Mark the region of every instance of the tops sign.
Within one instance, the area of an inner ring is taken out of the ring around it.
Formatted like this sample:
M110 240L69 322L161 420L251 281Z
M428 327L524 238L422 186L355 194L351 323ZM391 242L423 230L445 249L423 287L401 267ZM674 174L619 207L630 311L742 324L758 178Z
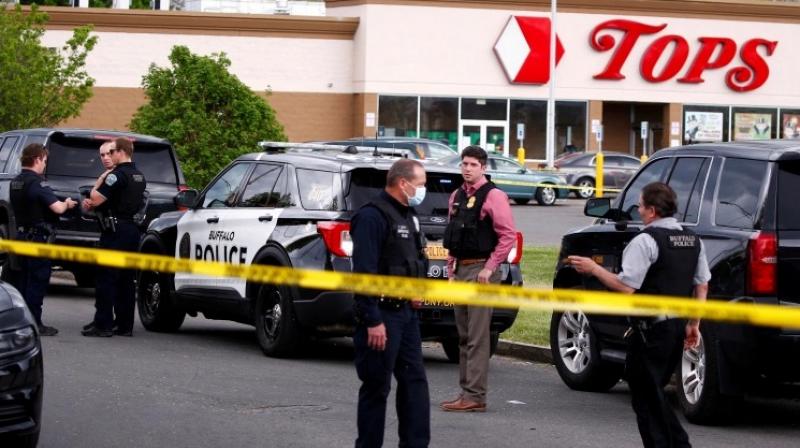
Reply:
M689 42L683 37L672 33L658 37L650 43L644 51L639 65L639 72L643 79L652 83L661 83L673 79L683 71L677 82L688 84L699 84L705 81L703 77L706 71L727 68L725 83L732 90L738 92L749 92L759 88L767 81L770 71L766 58L774 53L779 42L760 38L750 39L739 45L733 39L725 37L701 37L697 39L700 45L694 54L690 54ZM549 82L549 44L550 22L548 18L513 16L495 45L495 51L512 83L543 84ZM598 52L611 52L610 58L604 70L592 77L601 80L621 81L627 77L621 72L632 51L642 36L657 34L667 28L667 24L651 25L629 20L617 19L601 23L592 30L589 41L591 47ZM564 53L561 41L557 41L557 62ZM622 32L619 40L609 32ZM740 63L732 63L738 51Z

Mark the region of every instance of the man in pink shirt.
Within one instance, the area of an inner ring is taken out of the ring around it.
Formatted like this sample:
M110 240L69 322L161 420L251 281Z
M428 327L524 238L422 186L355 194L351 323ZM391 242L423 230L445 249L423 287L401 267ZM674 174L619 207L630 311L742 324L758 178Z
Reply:
M451 195L449 203L450 221L445 232L444 245L449 250L448 271L451 280L485 283L499 283L501 279L498 267L505 261L516 242L516 231L507 195L486 179L487 152L478 146L469 146L461 152L461 171L464 181L463 185ZM460 356L459 367L461 392L456 399L443 402L440 406L444 411L457 412L485 412L486 404L490 350L492 308L473 306L455 306L455 316L459 339Z

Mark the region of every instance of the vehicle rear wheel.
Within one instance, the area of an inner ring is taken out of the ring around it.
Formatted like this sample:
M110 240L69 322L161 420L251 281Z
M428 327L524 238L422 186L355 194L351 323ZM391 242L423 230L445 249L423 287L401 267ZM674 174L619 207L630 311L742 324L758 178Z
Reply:
M715 336L712 330L702 328L700 344L697 348L684 350L682 358L676 369L676 374L678 381L677 393L679 403L686 417L690 422L700 424L708 424L719 423L728 412L733 409L741 397L722 395L719 390L719 374Z
M557 193L554 187L548 186L550 187L538 187L535 194L535 198L538 204L546 206L551 206L555 204L557 199Z
M139 317L144 327L149 331L162 332L175 332L180 328L186 317L186 312L176 304L173 295L173 276L153 271L140 271L137 277L137 304Z
M265 284L258 286L255 309L255 323L258 342L266 356L287 357L296 355L302 342L300 327L295 318L293 305L294 301L289 287Z
M2 446L6 446L22 448L37 448L39 438L41 433L38 431L35 433L22 436L8 436L5 438L0 437L0 443Z
M516 204L521 205L525 205L529 203L530 199L528 198L514 198L513 200Z
M594 194L595 183L593 179L588 177L585 177L578 180L575 184L575 186L580 188L578 190L574 190L577 197L581 199L587 199L591 198Z
M459 341L458 337L452 337L441 340L440 342L447 358L450 363L459 363L460 357ZM493 356L496 352L499 341L499 332L491 332L490 337L490 355Z
M603 392L608 390L618 383L622 376L624 368L623 364L617 364L602 360L600 356L598 342L585 314L579 311L567 311L563 312L554 312L551 319L550 332L550 343L552 356L559 375L567 386L575 390L586 391Z

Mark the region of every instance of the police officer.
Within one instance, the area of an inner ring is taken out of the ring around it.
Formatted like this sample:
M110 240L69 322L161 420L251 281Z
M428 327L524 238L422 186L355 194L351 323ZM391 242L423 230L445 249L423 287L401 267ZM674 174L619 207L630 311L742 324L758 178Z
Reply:
M53 240L58 216L78 204L71 198L60 201L45 181L43 174L47 165L48 151L40 144L29 144L23 150L21 157L22 172L11 182L10 198L17 225L17 239L41 243ZM43 258L18 257L20 271L15 276L15 285L23 296L39 327L41 336L53 336L57 334L58 329L42 324L42 310L43 300L51 273L51 260Z
M138 170L132 161L133 145L129 139L117 138L109 151L115 168L105 176L102 184L92 190L88 199L84 200L83 205L86 209L97 209L101 230L100 247L110 249L135 252L138 248L140 233L138 226L134 221L134 217L141 207L144 200L146 181L143 174ZM96 286L96 311L93 323L82 331L83 336L98 337L109 337L113 335L132 336L135 303L134 274L131 270L99 268Z
M600 266L590 258L574 256L567 257L569 264L582 274L594 276L609 289L619 292L692 297L705 301L711 276L702 242L691 230L682 227L673 216L677 210L676 194L668 185L657 182L646 185L641 194L638 209L645 227L628 245L623 252L622 270L617 276ZM689 438L666 399L663 390L682 355L683 349L696 347L700 342L699 320L686 321L666 316L659 316L654 318L631 318L632 326L626 335L628 342L626 362L626 377L631 392L632 406L636 414L639 431L644 447L690 447Z
M417 315L410 302L401 298L393 297L388 293L380 297L355 295L356 331L354 337L356 370L362 383L359 391L356 447L381 447L383 442L386 407L393 373L397 381L397 402L399 445L406 447L427 447L430 439L430 410L428 385L422 358L420 329ZM415 160L400 159L392 165L387 175L386 189L360 209L352 220L351 233L353 244L353 272L414 277L426 277L427 263L424 253L425 241L413 208L423 202L426 191L426 175L423 166Z

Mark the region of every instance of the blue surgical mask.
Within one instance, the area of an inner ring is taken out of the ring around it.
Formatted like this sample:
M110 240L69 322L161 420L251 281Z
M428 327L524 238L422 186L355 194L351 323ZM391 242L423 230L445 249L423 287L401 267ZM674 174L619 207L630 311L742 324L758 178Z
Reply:
M411 208L421 204L425 198L426 194L426 189L425 185L420 187L416 187L414 196L408 196L407 194L408 200L408 204Z

